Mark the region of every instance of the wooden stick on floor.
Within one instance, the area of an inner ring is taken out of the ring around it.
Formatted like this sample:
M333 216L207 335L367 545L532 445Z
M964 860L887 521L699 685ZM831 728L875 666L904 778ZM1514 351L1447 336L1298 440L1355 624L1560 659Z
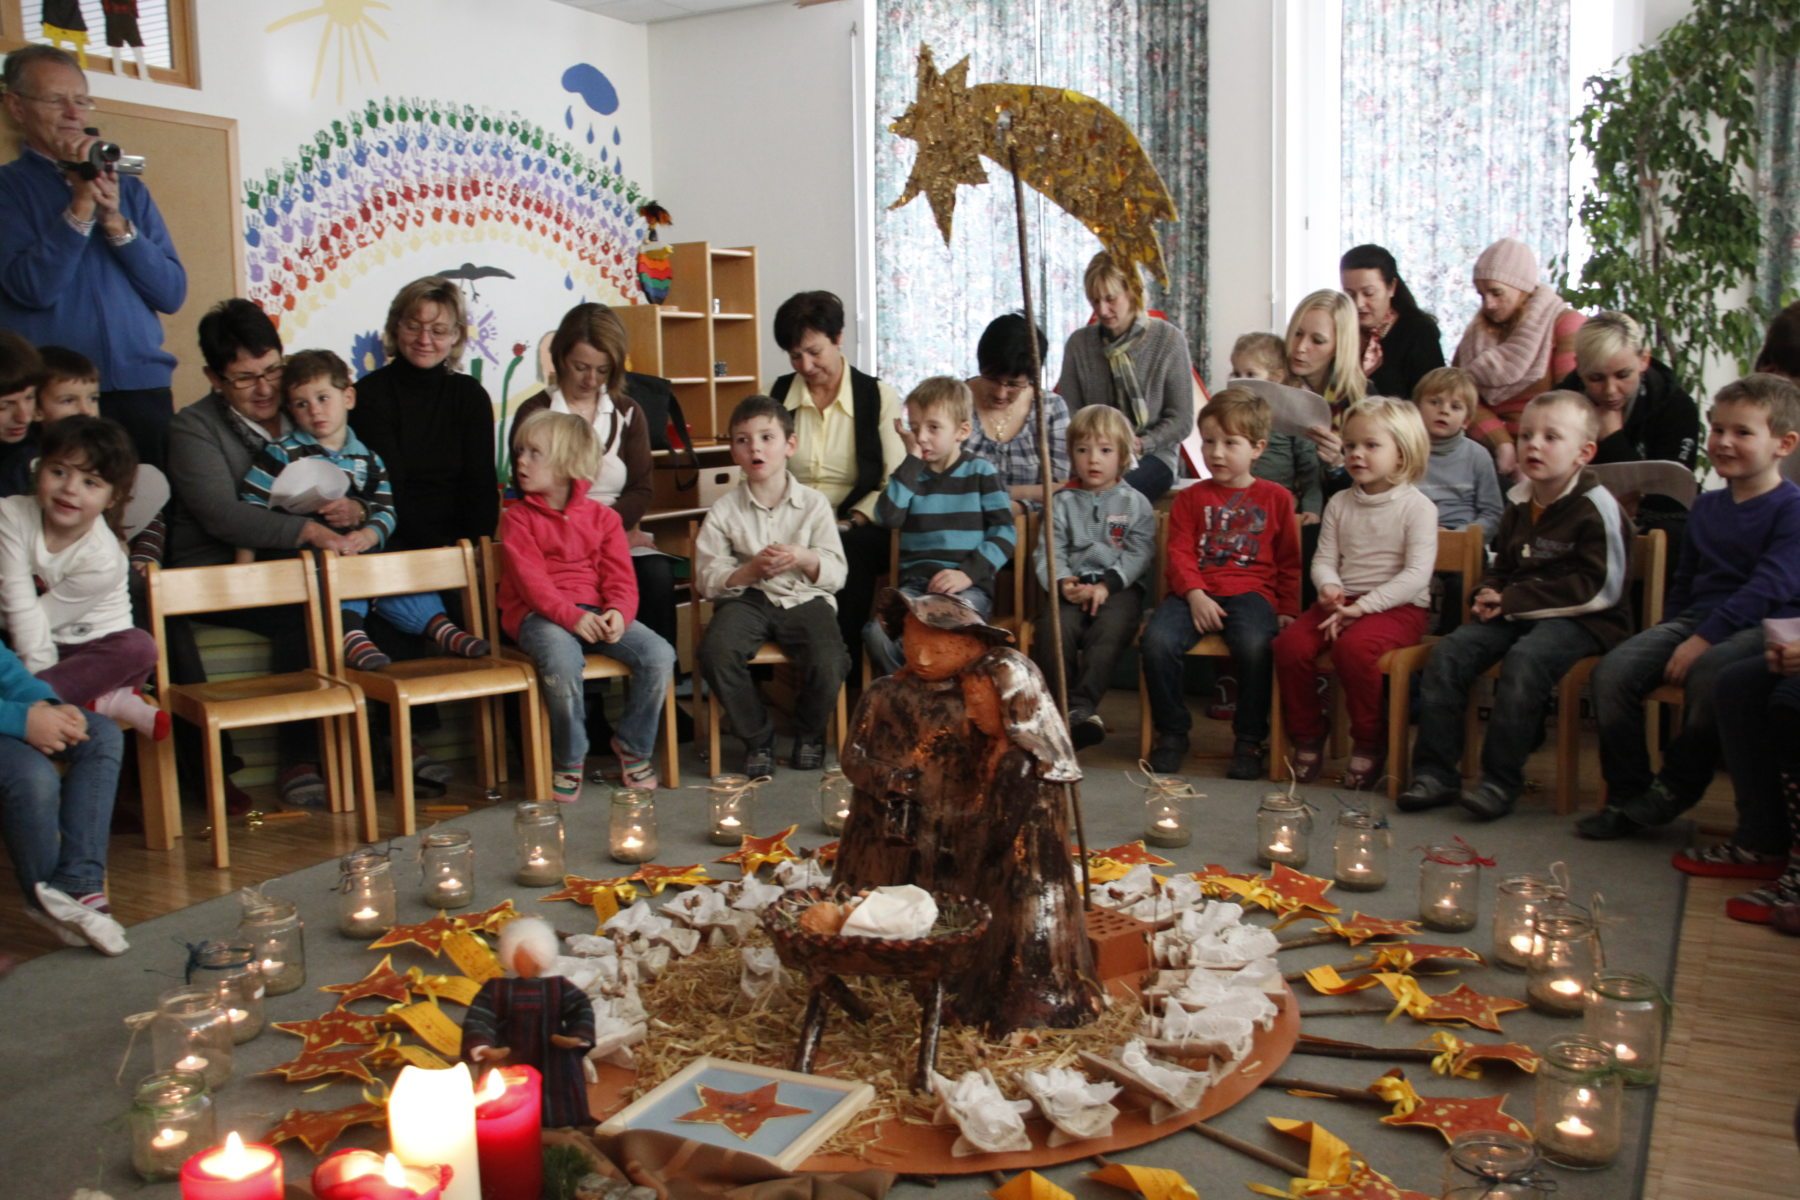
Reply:
M1188 1127L1194 1132L1219 1144L1243 1154L1294 1178L1307 1178L1307 1169L1305 1165L1286 1158L1281 1155L1217 1129L1204 1122L1197 1122Z

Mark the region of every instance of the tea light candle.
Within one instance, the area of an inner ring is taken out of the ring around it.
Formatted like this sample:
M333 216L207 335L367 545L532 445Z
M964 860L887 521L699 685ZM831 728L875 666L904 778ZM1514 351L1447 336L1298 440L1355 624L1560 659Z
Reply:
M739 846L744 835L752 832L752 814L757 783L740 775L715 776L708 786L709 804L709 838L713 843L735 847Z
M474 1089L468 1065L460 1062L447 1070L427 1070L414 1066L403 1067L388 1100L388 1124L394 1153L405 1165L423 1167L447 1165L452 1172L442 1191L443 1200L482 1200L481 1176L477 1154Z
M190 1054L179 1059L172 1064L173 1069L204 1074L209 1060L202 1056Z
M476 1099L476 1134L480 1167L486 1185L482 1200L537 1200L542 1189L542 1143L541 1126L542 1080L539 1072L528 1065L489 1069Z
M629 864L642 863L654 859L658 851L657 818L653 795L643 790L620 788L612 792L609 817L609 852L614 861Z
M1378 814L1364 809L1346 808L1338 818L1333 850L1335 882L1346 891L1363 892L1378 890L1386 885L1391 837L1384 819Z
M234 1130L222 1147L196 1154L183 1166L180 1178L181 1200L283 1200L285 1190L282 1159L271 1147L259 1144L246 1145Z
M475 865L472 838L468 831L460 829L438 829L427 833L421 841L420 854L423 882L423 899L432 907L444 910L466 906L473 900L472 873Z
M212 1144L216 1135L213 1105L201 1075L168 1070L145 1077L136 1087L128 1121L132 1137L132 1165L141 1178L151 1182L177 1179L188 1156L199 1146Z
M1601 971L1592 982L1586 1013L1585 1033L1611 1050L1625 1087L1645 1086L1657 1082L1667 1018L1666 1000L1658 983L1642 973L1619 971Z
M150 1144L153 1149L160 1152L172 1151L185 1145L189 1139L189 1135L185 1130L162 1129L151 1139Z
M1284 792L1274 792L1264 795L1257 812L1257 865L1267 867L1280 863L1297 870L1305 867L1309 856L1309 839L1312 828L1312 815L1301 800Z
M1596 1039L1584 1035L1553 1039L1544 1049L1535 1081L1535 1135L1545 1158L1553 1164L1575 1169L1593 1169L1609 1165L1619 1152L1621 1128L1621 1085L1610 1050Z
M425 1168L403 1165L393 1153L384 1155L361 1149L340 1151L325 1158L314 1171L310 1182L317 1200L438 1200L450 1176L450 1168L441 1165Z
M1420 865L1419 888L1419 917L1427 927L1439 931L1458 932L1473 928L1478 918L1480 858L1462 844L1433 846L1427 849Z
M559 882L564 872L564 852L565 834L562 816L555 806L548 804L525 803L519 805L515 816L516 858L515 880L522 886L543 887Z
M819 786L818 805L822 828L827 835L837 836L842 834L849 818L854 789L839 767L825 769Z

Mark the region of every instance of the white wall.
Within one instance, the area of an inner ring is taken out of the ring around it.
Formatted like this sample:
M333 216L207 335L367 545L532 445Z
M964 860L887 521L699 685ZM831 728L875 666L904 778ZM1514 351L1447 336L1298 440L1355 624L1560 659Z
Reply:
M868 137L857 142L857 129L873 130L852 85L853 57L867 76L874 59L865 0L798 8L782 4L656 24L649 28L649 70L656 89L651 136L657 148L657 200L673 214L675 224L662 237L757 247L765 378L788 369L768 329L775 309L788 296L801 290L828 289L843 298L848 316L843 351L866 367L868 271L859 269L859 211L867 215L866 170L858 165L868 153Z
M1275 278L1275 6L1260 0L1212 0L1208 20L1208 183L1210 210L1208 280L1211 347L1192 347L1209 385L1222 382L1229 372L1229 350L1237 336L1249 331L1285 329L1285 313L1276 313Z
M361 109L370 98L417 97L517 114L568 142L594 163L602 150L624 163L624 177L649 190L652 178L650 90L645 28L586 13L546 0L393 0L369 13L387 36L364 30L375 64L345 62L339 96L340 41L320 15L271 31L269 24L321 6L301 0L198 0L200 88L191 89L93 73L89 83L97 96L237 119L242 175L250 181L294 158L317 132ZM491 390L515 340L532 343L579 299L617 300L617 284L587 269L548 239L507 225L438 221L390 233L345 257L283 317L283 336L291 345L327 346L348 357L355 335L380 327L395 288L418 275L468 262L501 266L517 278L480 281L474 316L492 312L485 339L498 355L486 368ZM592 112L561 86L563 71L576 63L592 63L618 91L618 110L607 116ZM455 177L470 160L446 149L397 172L396 186L430 175ZM636 246L634 230L622 263L608 263L615 279L632 277ZM252 252L253 262L280 237L276 228ZM176 165L152 163L146 178L154 191L157 172ZM528 186L539 198L552 195L540 179ZM222 297L190 296L189 305L208 305ZM328 199L322 187L315 193L319 212ZM591 147L585 139L590 119L597 136ZM324 63L315 91L313 69Z

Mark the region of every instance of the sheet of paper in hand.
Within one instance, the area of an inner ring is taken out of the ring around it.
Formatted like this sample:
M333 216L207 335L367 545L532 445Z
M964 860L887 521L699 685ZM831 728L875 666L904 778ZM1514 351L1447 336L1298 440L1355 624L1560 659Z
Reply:
M156 467L146 464L139 464L130 500L126 505L121 524L125 540L129 541L143 531L167 506L171 493L166 476Z
M344 497L349 489L350 477L343 469L320 457L309 457L290 462L275 479L271 489L271 506L294 514L311 514L328 502Z
M1332 419L1330 409L1323 397L1309 391L1262 380L1247 378L1231 378L1226 386L1241 388L1261 396L1270 407L1273 433L1298 436L1304 436L1309 428L1317 427L1332 428Z
M1671 498L1690 508L1697 493L1698 485L1693 470L1677 462L1665 460L1642 461L1595 464L1591 467L1598 481L1616 497L1655 495Z
M1782 618L1765 618L1761 621L1766 646L1771 648L1800 641L1800 617L1784 617Z

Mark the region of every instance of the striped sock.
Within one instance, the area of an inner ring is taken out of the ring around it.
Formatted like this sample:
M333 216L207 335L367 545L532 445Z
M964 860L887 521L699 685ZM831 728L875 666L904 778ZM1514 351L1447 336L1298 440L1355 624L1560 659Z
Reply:
M379 649L362 629L351 629L344 634L343 647L346 665L352 669L362 671L375 671L390 665L392 659Z
M449 655L471 658L486 657L491 653L489 642L462 629L449 620L446 615L438 614L428 622L425 632L436 640L441 649Z

